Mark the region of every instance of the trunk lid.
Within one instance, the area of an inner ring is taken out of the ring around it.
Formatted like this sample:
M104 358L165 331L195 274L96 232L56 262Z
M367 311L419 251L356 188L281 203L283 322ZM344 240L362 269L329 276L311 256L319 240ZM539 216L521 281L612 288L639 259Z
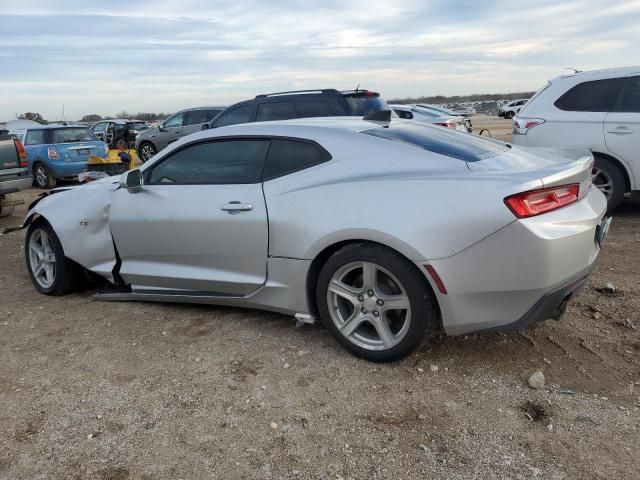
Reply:
M542 183L542 188L571 184L576 183L580 184L579 199L587 194L591 183L591 172L593 164L593 156L589 150L577 148L556 149L548 148L526 148L512 147L508 152L479 161L466 163L473 173L499 175L518 175L521 180L528 181L539 179Z
M101 141L84 141L82 142L75 142L56 144L55 146L62 160L69 162L87 162L92 154L93 155L100 157L105 157L105 144Z

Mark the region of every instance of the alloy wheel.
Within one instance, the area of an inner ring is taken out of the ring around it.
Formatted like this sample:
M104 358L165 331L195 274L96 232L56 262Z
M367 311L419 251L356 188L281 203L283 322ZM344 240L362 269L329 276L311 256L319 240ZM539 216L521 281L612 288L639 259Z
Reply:
M41 165L37 165L35 169L35 175L36 181L38 185L39 186L45 188L48 184L48 174L44 167Z
M48 233L44 230L39 228L33 231L29 240L29 264L35 280L41 287L46 289L51 287L55 280L56 269L55 269L56 257L50 241Z
M140 152L141 154L142 160L145 162L150 159L155 155L155 151L153 147L149 144L144 144L146 145L143 145Z
M608 200L611 196L613 192L613 186L614 188L613 180L609 174L604 170L597 167L592 168L592 182L605 196Z
M363 261L348 263L336 271L330 280L327 292L327 300L331 319L341 334L352 343L367 350L389 350L399 344L406 336L411 323L411 308L409 296L399 280L385 268L373 262Z

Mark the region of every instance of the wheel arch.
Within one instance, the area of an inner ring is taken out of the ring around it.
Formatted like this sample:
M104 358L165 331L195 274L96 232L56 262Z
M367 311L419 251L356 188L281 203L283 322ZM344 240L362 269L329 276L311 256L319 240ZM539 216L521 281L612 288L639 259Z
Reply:
M625 162L614 156L609 153L605 153L601 151L597 150L592 150L594 157L601 157L611 161L620 169L624 176L625 182L625 192L628 192L632 190L632 179L632 175L633 175L631 171L628 167ZM633 181L634 186L636 181Z
M369 239L356 237L337 241L326 246L315 255L307 271L305 286L305 291L309 312L316 318L320 318L316 300L316 292L318 277L322 268L327 261L334 253L348 245L355 244L362 244L379 245L395 252L407 260L420 274L424 281L426 288L430 289L435 301L438 317L438 321L441 322L441 313L438 297L430 281L427 277L410 258L407 254L385 243Z

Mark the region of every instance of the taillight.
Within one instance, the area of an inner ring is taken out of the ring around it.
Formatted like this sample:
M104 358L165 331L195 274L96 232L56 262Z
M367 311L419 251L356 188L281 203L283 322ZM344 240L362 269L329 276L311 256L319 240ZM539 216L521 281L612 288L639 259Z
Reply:
M60 158L60 156L56 148L54 147L49 147L48 150L48 158L51 160L56 160Z
M451 122L435 122L434 125L441 126L447 128L451 128L456 129L457 127L455 123Z
M28 166L27 159L27 155L23 145L22 144L18 139L14 139L15 146L18 154L19 160L19 166L22 167L26 167Z
M549 212L573 203L578 200L579 188L579 184L571 184L562 186L530 191L517 194L507 197L504 201L507 206L514 214L517 218L527 218Z
M522 118L516 117L514 120L512 133L518 135L526 135L529 130L546 122L544 119L536 118Z

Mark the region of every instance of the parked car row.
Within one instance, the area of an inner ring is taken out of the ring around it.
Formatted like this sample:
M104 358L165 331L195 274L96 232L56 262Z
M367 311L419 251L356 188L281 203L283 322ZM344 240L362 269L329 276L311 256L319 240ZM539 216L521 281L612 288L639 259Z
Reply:
M640 189L640 67L622 68L576 73L559 77L550 81L525 104L514 119L512 141L516 145L527 147L549 147L558 148L579 146L590 149L594 156L593 182L606 196L610 211L619 205L625 193Z

